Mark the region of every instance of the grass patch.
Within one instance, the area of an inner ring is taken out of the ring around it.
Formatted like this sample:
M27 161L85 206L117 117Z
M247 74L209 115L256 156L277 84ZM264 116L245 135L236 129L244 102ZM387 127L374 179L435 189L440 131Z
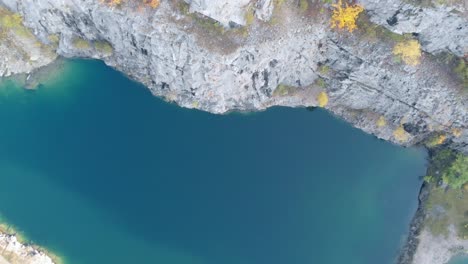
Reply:
M394 44L398 42L402 42L403 41L412 39L412 34L404 34L400 35L389 30L382 26L375 24L371 22L369 16L363 12L361 13L356 21L358 31L366 38L374 42L380 41L389 42Z
M446 139L446 136L443 134L436 134L429 138L425 143L426 147L431 148L437 147L438 146L444 143Z
M198 25L205 30L212 32L223 34L225 33L225 27L219 22L218 21L206 16L202 15L203 14L191 13L193 14L189 14L195 22Z
M245 19L246 25L247 26L248 26L252 25L255 20L255 14L254 9L252 5L251 5L249 6L248 6L246 11L244 19Z
M113 52L113 48L111 44L109 42L105 41L96 41L95 43L94 41L94 46L97 51L103 54L107 55L111 55Z
M468 156L454 151L449 149L444 149L442 150L435 150L432 155L427 175L425 178L426 181L430 183L434 183L438 184L442 182L449 186L450 188L455 189L460 189L465 188L468 184Z
M56 34L52 34L48 36L48 40L55 45L59 45L58 44L60 40L59 36Z
M86 40L81 38L75 38L74 40L73 38L72 45L77 49L82 50L86 50L91 48L91 44Z
M434 56L429 54L431 57L441 65L441 68L445 69L456 81L460 83L465 91L468 91L468 58L460 58L451 53L445 52Z
M426 224L433 235L443 235L447 234L447 228L451 223L455 226L458 236L463 239L468 239L468 215L468 191L449 189L451 188L445 190L441 188L433 187L430 193L427 204L428 216L426 220Z
M27 38L35 38L31 31L23 25L23 18L19 14L11 12L8 10L0 7L0 31L3 31L8 32L8 31L12 32L18 36L20 37Z
M22 25L23 20L21 16L21 15L9 12L4 10L5 11L0 11L1 16L0 21L0 26L7 29L16 29L24 26Z
M426 220L427 226L434 235L443 235L447 234L447 228L451 223L455 226L458 236L463 239L468 239L468 156L461 154L449 149L433 149L427 175L424 180L431 184L431 189L426 207L428 216ZM440 187L440 183L445 183L448 187L444 188Z
M282 84L279 84L275 90L274 89L273 96L279 96L277 97L285 96L292 92L292 91L294 88L293 87Z
M309 4L308 0L300 0L299 2L299 6L300 10L304 12L308 10L309 8Z
M315 82L316 85L322 88L325 88L326 87L326 83L324 79L320 77L316 79Z
M442 176L442 172L448 169L448 168L456 158L456 153L453 151L449 149L443 149L441 150L434 150L431 154L430 164L428 168L427 175L429 175L425 177L431 177L434 181L432 182L437 183L438 183Z
M455 60L459 61L454 63L456 65L453 69L453 71L458 79L460 80L462 84L465 91L468 91L468 64L466 60L462 58L456 58Z
M323 65L323 64L319 66L318 70L321 75L327 75L330 71L330 67L327 65Z

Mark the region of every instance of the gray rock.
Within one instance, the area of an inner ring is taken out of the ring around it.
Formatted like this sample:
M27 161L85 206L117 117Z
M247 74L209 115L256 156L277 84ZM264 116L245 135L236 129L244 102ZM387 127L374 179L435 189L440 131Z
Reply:
M221 29L208 20L201 25L200 20L185 14L169 1L163 1L159 9L137 12L127 5L120 8L109 7L96 0L0 0L5 5L21 14L26 24L42 42L49 43L49 35L60 35L57 54L67 57L89 57L102 59L108 64L147 86L155 95L189 108L197 108L214 113L261 110L274 105L297 107L318 105L317 95L324 90L328 95L329 102L326 108L363 130L384 139L406 146L420 143L435 132L448 135L447 145L468 154L468 129L467 96L449 73L432 58L431 53L450 52L456 56L463 56L466 51L467 35L466 18L444 7L430 8L415 7L400 1L361 1L373 22L399 33L405 32L416 33L425 52L420 65L414 67L395 62L390 43L368 40L365 36L329 30L328 17L324 14L310 17L292 5L285 4L279 14L279 23L256 22L245 31ZM245 7L249 1L210 1L194 0L189 2L191 11L209 16L227 26L231 22L244 25ZM273 11L273 1L263 0L257 3L255 11L259 19L268 20ZM95 43L105 41L112 45L113 55L106 56L96 50ZM78 47L77 40L89 42L89 48ZM397 23L387 23L397 13ZM385 125L377 125L378 119L385 119ZM461 135L454 136L454 129L461 131ZM401 134L403 128L403 138L395 135L395 130Z

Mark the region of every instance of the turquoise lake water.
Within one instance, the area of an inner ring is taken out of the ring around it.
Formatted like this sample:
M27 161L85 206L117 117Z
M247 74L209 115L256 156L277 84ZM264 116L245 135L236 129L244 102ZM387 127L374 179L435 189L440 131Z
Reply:
M468 264L468 256L464 255L466 256L457 256L452 259L448 264Z
M262 113L218 115L180 108L152 96L149 91L99 62L78 60L66 63L58 79L47 82L36 91L28 91L6 83L0 90L0 212L4 220L13 224L35 242L62 256L70 264L126 263L195 264L384 264L393 262L403 241L417 204L417 197L426 164L426 155L422 150L401 148L367 135L322 110L309 111L304 109L274 108Z

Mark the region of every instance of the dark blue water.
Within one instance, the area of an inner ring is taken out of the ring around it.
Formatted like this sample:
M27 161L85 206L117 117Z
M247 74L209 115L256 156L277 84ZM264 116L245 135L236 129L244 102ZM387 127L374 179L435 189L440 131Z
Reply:
M421 150L401 148L379 140L351 127L322 110L276 108L260 113L218 116L198 111L183 109L154 98L146 89L100 63L93 61L72 61L67 63L60 78L46 83L36 91L26 91L10 83L3 84L0 90L0 211L4 219L23 231L31 240L61 255L68 264L112 263L215 264L378 264L392 263L401 244L416 206L421 174L425 173L425 155Z

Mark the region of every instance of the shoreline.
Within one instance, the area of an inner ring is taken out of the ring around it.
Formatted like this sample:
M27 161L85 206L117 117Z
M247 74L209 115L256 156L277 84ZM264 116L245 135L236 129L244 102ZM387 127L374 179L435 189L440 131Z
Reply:
M420 243L420 234L423 232L426 211L425 210L425 205L429 197L430 188L429 184L424 181L420 189L418 197L418 206L416 211L410 223L409 227L409 231L405 242L403 246L400 250L400 253L397 259L396 264L412 264Z
M64 264L63 260L58 256L41 246L25 241L27 240L24 235L17 231L11 226L4 222L0 224L0 264L13 264L17 263L34 264Z
M468 256L468 240L460 238L457 234L455 223L451 221L446 224L446 234L433 234L428 222L428 218L431 213L430 205L431 201L430 196L435 194L438 190L433 188L432 184L428 183L424 181L421 187L418 198L418 207L415 214L410 222L408 234L404 244L400 249L396 264L447 264L454 258L458 256Z

